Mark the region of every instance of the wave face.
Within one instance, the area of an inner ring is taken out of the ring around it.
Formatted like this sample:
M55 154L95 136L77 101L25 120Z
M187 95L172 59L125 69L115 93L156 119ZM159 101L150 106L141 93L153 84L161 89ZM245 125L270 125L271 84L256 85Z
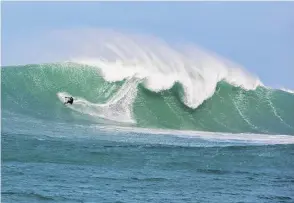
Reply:
M280 90L273 90L262 86L260 82L253 77L245 75L239 70L224 77L214 78L207 80L210 74L205 76L191 72L184 74L190 74L187 80L176 68L174 73L166 72L164 68L157 67L160 71L153 69L143 72L139 65L134 72L134 65L123 64L117 61L112 63L101 60L94 63L75 62L55 63L9 67L2 68L2 111L46 120L81 123L99 123L123 126L134 126L138 127L217 132L279 134L294 134L294 95L288 92ZM64 96L74 96L75 100L74 105L64 105ZM249 77L238 80L242 77Z

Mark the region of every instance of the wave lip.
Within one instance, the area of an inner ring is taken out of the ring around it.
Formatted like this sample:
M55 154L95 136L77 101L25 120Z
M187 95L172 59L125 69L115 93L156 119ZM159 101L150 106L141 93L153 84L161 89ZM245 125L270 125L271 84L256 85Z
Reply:
M289 89L285 88L281 88L282 91L287 92L293 94L294 94L294 90Z
M90 57L82 53L73 57L70 61L81 64L85 64L95 66L100 69L101 73L106 81L113 82L135 77L142 79L145 87L152 91L157 92L170 89L176 83L181 83L183 90L183 94L182 101L189 107L195 109L214 94L218 82L224 81L247 90L253 90L263 84L258 78L247 72L240 66L213 54L196 47L173 46L159 39L146 36L132 35L106 30L90 30L89 32L85 31L74 33L67 31L61 32L61 34L71 36L72 43L77 50L80 45L87 44L92 56ZM93 56L95 52L96 57Z
M4 69L2 74L3 108L16 113L26 114L43 119L57 119L79 122L79 119L98 122L108 120L135 126L149 128L163 128L170 129L241 133L242 132L272 134L294 134L293 115L293 106L294 98L292 94L288 94L278 90L267 89L257 77L247 72L242 67L211 53L195 47L173 46L154 38L129 35L120 33L97 30L91 30L90 34L85 37L85 33L64 32L65 36L70 36L66 42L71 45L73 51L79 50L80 45L84 48L82 52L73 54L68 62L30 65L20 68L14 67ZM64 95L71 95L78 100L73 105L68 105L66 109L62 103Z

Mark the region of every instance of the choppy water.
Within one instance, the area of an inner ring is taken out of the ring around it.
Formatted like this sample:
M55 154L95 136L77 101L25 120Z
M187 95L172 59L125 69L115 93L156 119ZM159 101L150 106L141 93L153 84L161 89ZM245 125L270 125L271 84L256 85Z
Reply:
M294 178L294 145L261 145L261 146L206 142L192 138L186 138L169 135L132 134L113 132L108 132L94 128L85 129L85 126L77 126L71 127L64 124L17 121L12 124L4 118L3 122L2 145L2 202L148 202L272 202L293 202ZM15 130L15 125L23 126L22 130Z

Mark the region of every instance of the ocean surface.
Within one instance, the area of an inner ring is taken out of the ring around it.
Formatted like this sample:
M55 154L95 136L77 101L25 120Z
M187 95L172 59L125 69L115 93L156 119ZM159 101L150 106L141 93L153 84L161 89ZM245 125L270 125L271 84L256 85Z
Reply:
M256 77L240 69L201 55L202 63L187 54L181 54L166 47L158 49L132 47L128 48L134 52L130 60L125 59L131 55L122 48L112 46L112 56L116 54L116 61L101 59L93 61L83 59L64 62L21 65L1 67L1 105L2 175L1 202L13 203L28 202L166 202L266 202L294 202L294 93L290 90L281 90L267 87ZM74 105L64 105L64 96L74 96Z

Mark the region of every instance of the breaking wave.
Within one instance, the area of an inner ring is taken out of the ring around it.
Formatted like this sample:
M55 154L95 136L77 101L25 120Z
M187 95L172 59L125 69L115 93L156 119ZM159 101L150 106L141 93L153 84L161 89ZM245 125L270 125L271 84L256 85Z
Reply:
M72 50L79 50L64 59L68 62L54 63L46 63L2 68L2 107L5 112L12 112L42 119L59 120L70 122L84 122L134 126L142 128L185 130L238 133L294 134L294 96L289 91L277 90L264 87L260 80L240 66L213 54L191 46L172 46L158 39L126 35L118 32L98 31L73 35L64 31L58 34L66 36L71 35L70 42ZM73 105L63 105L65 96L73 96L75 100ZM66 46L60 42L60 46ZM85 41L94 42L89 44Z

